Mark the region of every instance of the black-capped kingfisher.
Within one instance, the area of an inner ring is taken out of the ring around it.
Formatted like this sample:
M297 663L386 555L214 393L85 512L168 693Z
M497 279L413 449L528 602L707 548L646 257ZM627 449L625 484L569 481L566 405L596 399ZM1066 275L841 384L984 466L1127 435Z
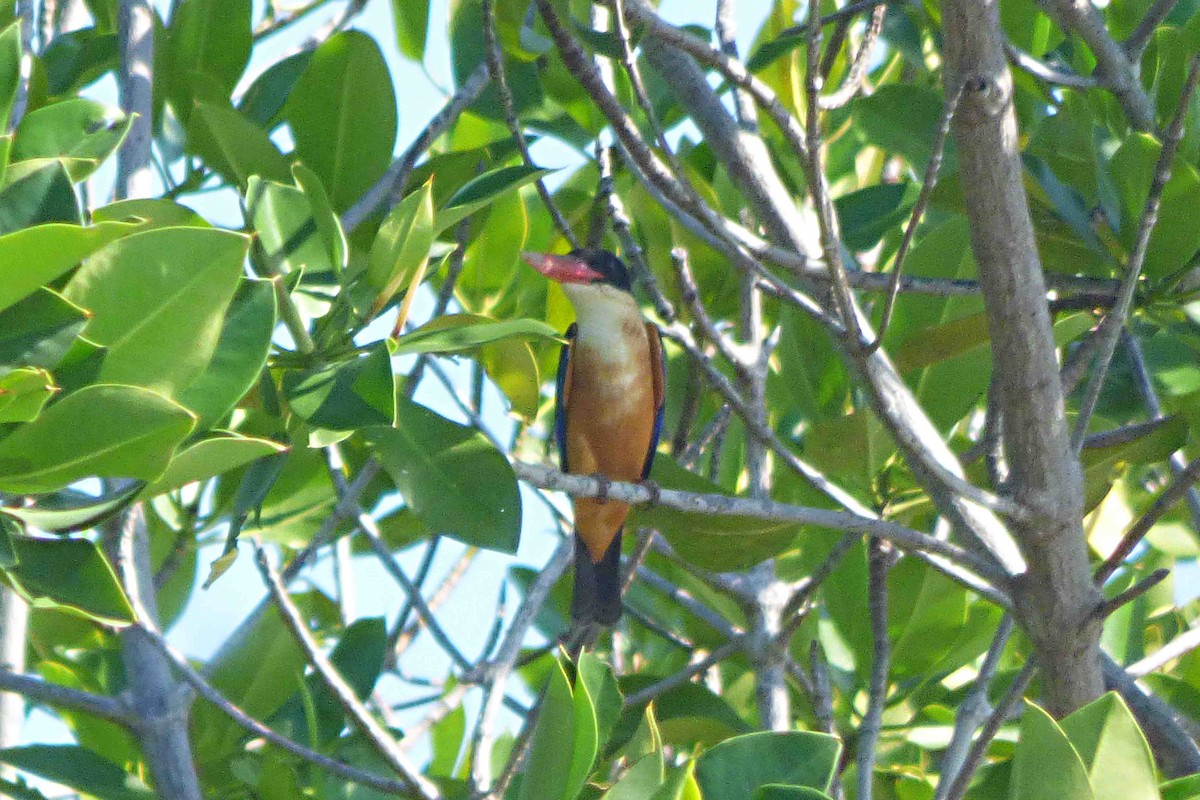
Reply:
M557 373L555 431L563 472L598 476L617 481L642 481L648 477L661 432L665 384L664 358L658 328L645 320L632 294L629 269L619 258L606 250L584 249L565 255L526 253L523 257L533 268L561 284L576 313L576 322L567 331ZM575 531L575 585L571 616L576 624L614 625L622 609L620 566L621 533L631 507L626 503L598 498L577 498L573 500Z

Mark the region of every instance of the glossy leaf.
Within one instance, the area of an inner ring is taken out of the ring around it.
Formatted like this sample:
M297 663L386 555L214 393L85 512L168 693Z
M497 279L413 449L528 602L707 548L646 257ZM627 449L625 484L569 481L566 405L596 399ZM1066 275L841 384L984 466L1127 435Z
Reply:
M0 33L0 130L8 130L14 103L16 99L20 80L21 40L21 28L19 23L13 23L6 26Z
M372 311L376 312L408 284L410 277L426 265L436 233L434 226L431 183L426 183L421 188L407 196L384 220L369 255L366 275L368 283L377 292Z
M452 314L439 317L413 331L398 338L395 342L394 356L416 353L457 353L466 352L485 344L508 338L537 339L547 341L562 342L561 336L554 328L539 320L525 319L493 320L480 315L462 314Z
M303 271L306 275L332 272L334 267L329 252L321 238L312 204L304 192L292 185L263 180L252 176L248 183L246 202L249 221L258 235L258 244L271 271L287 275Z
M335 35L318 48L291 95L284 112L295 136L297 153L302 161L320 177L336 210L340 213L349 208L386 170L390 163L396 134L397 113L391 76L376 43L360 31L346 31Z
M7 309L18 301L37 291L39 287L59 277L77 265L81 260L110 243L136 230L136 225L108 222L85 227L57 224L32 227L0 237L0 273L6 277L0 284L0 310Z
M5 173L5 183L0 192L0 236L49 223L80 224L82 220L67 161L60 159L35 159L11 164ZM74 165L78 169L84 169L87 165Z
M180 117L186 121L192 110L191 105L198 86L210 86L219 96L228 97L249 60L252 44L251 19L251 0L182 0L174 10L169 29L168 48L171 61L170 84L172 100Z
M406 57L415 61L424 61L430 9L430 0L392 0L391 5L394 24L396 29L397 41L400 51Z
M201 157L230 183L245 188L251 176L257 175L269 180L284 181L291 177L287 161L268 137L266 132L230 106L198 101L189 120L188 149Z
M392 477L405 500L430 528L470 544L510 553L516 551L520 533L521 501L512 469L505 458L477 431L450 421L421 406L401 397L398 401L397 428L374 427L364 431L365 440Z
M0 312L0 366L13 367L23 365L53 369L61 360L70 346L83 329L89 314L50 289L42 288L10 307Z
M836 767L841 745L836 738L823 734L804 732L762 732L748 734L727 740L707 750L697 761L696 778L706 800L731 800L749 797L760 787L770 784L805 786L823 791L828 788Z
M33 368L20 368L0 375L0 424L31 421L37 417L43 407L54 395L58 390L50 374L44 370Z
M581 702L573 695L570 683L561 665L557 662L551 670L532 740L520 792L520 800L573 800L583 785L579 775L586 775L596 754L594 732L580 731L579 720L581 712L586 723L590 704L584 691Z
M13 160L46 159L63 158L68 174L73 182L83 181L118 148L128 131L132 122L117 109L84 99L71 99L31 111L23 118L17 131L12 156Z
M202 440L183 449L173 457L165 472L156 480L145 488L144 495L148 497L198 481L202 481L234 470L264 456L280 453L288 450L285 446L269 440L246 437L234 434L223 434Z
M121 767L78 745L47 745L39 744L0 750L0 762L70 788L99 800L153 800L158 796L145 783L129 774Z
M226 231L187 227L156 229L129 236L89 258L65 288L64 297L94 312L86 331L88 338L108 349L99 379L110 382L142 385L175 397L202 373L212 357L222 330L223 317L241 278L248 237Z
M211 358L204 371L179 394L179 401L199 416L198 429L207 429L221 420L256 383L267 358L276 321L276 295L274 285L269 281L242 278L226 312L221 331Z
M1009 795L1016 800L1046 800L1066 798L1089 800L1095 796L1089 781L1088 774L1078 752L1053 718L1038 706L1028 702L1020 727L1020 739L1015 752Z
M87 529L124 509L137 495L143 486L140 482L133 482L128 486L98 497L88 495L68 489L58 493L38 497L35 504L0 508L3 513L41 531L63 533Z
M371 348L366 355L327 367L303 372L289 372L284 375L282 388L290 409L315 427L336 430L353 430L373 425L390 425L395 419L395 391L390 357L387 346L380 342Z
M81 389L49 407L37 419L18 428L0 442L0 492L31 493L54 491L82 478L91 476L153 480L165 470L175 448L192 430L196 418L183 407L156 393L132 386L99 385Z
M531 183L550 172L546 170L521 165L501 168L481 175L467 183L447 201L446 206L437 212L435 222L438 231L446 230L467 216L486 206L505 192L514 190Z
M1158 800L1155 764L1149 745L1124 701L1115 693L1109 692L1068 716L1060 724L1078 753L1088 774L1095 800Z
M112 568L93 542L80 539L43 539L22 536L12 538L13 552L17 563L6 571L20 593L37 608L59 608L90 618L113 623L133 622L133 612Z

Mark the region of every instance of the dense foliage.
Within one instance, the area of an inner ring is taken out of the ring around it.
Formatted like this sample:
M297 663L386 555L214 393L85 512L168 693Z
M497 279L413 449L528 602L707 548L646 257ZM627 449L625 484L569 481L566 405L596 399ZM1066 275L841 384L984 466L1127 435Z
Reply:
M143 1L86 0L81 28L61 26L75 2L0 3L0 333L0 563L10 590L0 636L26 655L0 672L0 686L56 713L77 741L63 747L2 741L1 762L95 798L433 797L900 800L1200 797L1200 679L1194 587L1175 570L1200 555L1197 443L1200 429L1200 101L1194 95L1200 4L1113 0L1081 23L1065 1L1004 0L998 13L1010 60L1019 175L1046 284L1047 329L1031 314L1004 312L980 270L984 226L963 180L976 84L946 69L959 35L939 3L823 4L817 41L798 2L742 0L762 26L741 62L718 31L663 23L649 4L456 0L447 33L429 28L429 0L392 0L393 30L354 28L366 3L176 0L164 17ZM521 251L563 252L584 241L621 253L636 271L645 312L665 330L669 363L666 432L652 478L663 492L614 485L614 497L638 500L624 548L633 578L622 623L577 660L568 653L570 525L556 489L595 494L599 487L536 467L550 451L552 376L571 309L562 292L519 263ZM1029 331L1062 366L1039 377L1066 401L1031 410L1059 423L1079 447L1045 456L1079 481L1065 536L1039 538L1027 475L1011 473L1027 443L1014 428L1005 330ZM162 638L185 607L225 588L238 555L255 561L272 593L207 663L189 666ZM397 115L419 115L389 71L385 50L419 63L447 35L456 93L419 140L397 153ZM349 618L343 595L291 582L318 563L382 562L404 606L393 619ZM439 612L481 549L513 555L543 502L559 533L553 547L511 558L499 597L474 597L469 622ZM1076 551L1099 604L1076 606L1040 559ZM574 148L582 165L566 176L537 168L526 147L542 138ZM231 226L193 211L195 197L232 188ZM295 29L311 37L250 77L247 65ZM460 652L453 642L462 625L492 630L479 652ZM1053 642L1082 636L1080 678ZM95 101L97 84L114 76L124 109ZM416 637L445 652L439 676L412 643ZM44 796L9 774L0 791L24 799ZM430 569L440 548L460 555L444 576ZM393 688L404 681L411 704L397 717ZM135 43L141 13L154 55ZM134 66L153 79L140 102ZM1052 612L1075 624L1041 630ZM23 625L12 592L32 606Z

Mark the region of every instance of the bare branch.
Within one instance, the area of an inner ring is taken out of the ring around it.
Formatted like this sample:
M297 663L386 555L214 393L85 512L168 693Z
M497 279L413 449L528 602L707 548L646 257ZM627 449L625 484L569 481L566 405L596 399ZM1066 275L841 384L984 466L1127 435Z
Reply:
M504 56L501 44L496 34L493 0L482 0L482 9L486 62L488 71L497 88L501 106L509 130L526 166L536 168L515 109L512 93L507 81L503 60ZM535 182L537 192L555 225L574 250L578 249L580 244L569 223L558 208L543 180L539 177Z
M1106 653L1103 657L1104 674L1107 687L1118 692L1126 702L1146 736L1160 768L1170 778L1180 777L1200 771L1200 752L1195 741L1188 735L1180 714L1155 695L1142 687Z
M1117 99L1134 127L1141 130L1152 131L1156 129L1151 101L1143 90L1134 66L1122 48L1113 39L1107 29L1101 12L1088 0L1038 0L1038 4L1055 20L1064 31L1077 33L1088 45L1097 61L1097 74L1101 82Z
M1020 671L1014 676L1008 689L987 719L979 735L972 743L967 755L945 794L945 800L962 800L992 741L1023 697L1023 694L1035 672L1036 663L1032 660L1026 662Z
M1156 499L1149 509L1131 525L1113 551L1096 571L1094 578L1099 585L1106 582L1159 520L1177 503L1181 500L1200 478L1200 458L1197 458L1175 477L1172 482Z
M1132 587L1098 605L1093 615L1102 620L1110 616L1122 607L1144 595L1172 574L1169 568L1159 568L1135 583Z
M873 649L868 690L868 706L858 730L856 769L857 781L856 799L868 800L872 799L877 746L882 726L882 717L886 701L891 653L890 641L888 637L888 596L887 577L896 556L887 545L873 540L868 547L868 603L873 643Z
M605 490L609 499L635 504L651 503L678 510L725 516L742 516L779 521L799 522L821 528L830 528L886 540L902 548L920 550L944 556L975 571L980 575L1000 585L1008 581L1005 573L988 560L958 546L886 520L870 518L846 512L790 505L766 499L741 498L712 494L698 494L667 489L654 489L646 485L613 481L602 483L593 476L567 475L549 467L522 462L514 462L514 469L519 479L541 488L563 491L575 497L597 497Z
M1127 55L1132 63L1137 63L1143 51L1157 28L1166 18L1178 3L1178 0L1155 0L1135 29L1122 45Z
M116 194L118 199L151 197L154 193L154 173L151 162L153 107L152 91L154 56L154 13L147 0L120 0L118 8L119 90L122 109L133 118L128 132L118 152L117 163Z
M1200 647L1200 624L1188 629L1157 650L1125 668L1126 672L1134 678L1141 678L1163 667L1170 662L1183 656Z
M668 676L657 681L625 697L624 706L629 707L642 705L651 701L663 694L689 681L732 655L745 645L741 636L729 640L705 656Z
M941 760L941 771L935 800L946 800L952 786L963 769L974 732L994 711L988 699L988 692L1013 628L1012 615L1005 615L1002 620L971 688L957 709L955 723L950 742Z
M186 682L193 687L198 694L248 732L332 774L358 784L407 798L419 798L409 784L369 773L350 766L310 749L280 734L247 714L227 699L216 689L191 665L186 657L167 642L160 632L140 621L139 625L150 643L171 662Z
M1042 81L1049 83L1072 88L1083 89L1095 88L1097 84L1096 78L1089 76L1082 76L1056 68L1044 62L1021 50L1011 43L1005 41L1005 51L1010 63Z
M904 260L915 237L915 231L932 195L940 168L950 127L962 93L960 87L947 98L933 145L930 161L927 165L918 197L911 213L893 264L890 282L876 338L868 348L875 349L881 345L891 321L896 300L901 288Z
M128 729L135 729L139 722L139 717L119 699L96 694L48 682L38 677L14 672L6 668L0 668L0 691L21 695L28 700L49 706L60 707L102 718L118 724ZM6 746L14 746L15 741Z
M359 731L390 766L396 770L421 797L436 800L442 796L437 786L419 772L391 735L372 715L312 637L303 618L288 594L280 576L270 564L263 548L256 545L256 563L264 581L289 630L305 652L307 659Z
M443 108L429 123L382 177L349 209L341 217L342 224L348 233L382 207L394 205L401 199L409 175L419 159L440 136L452 127L464 110L480 96L490 81L487 65L480 65L467 79Z
M1184 123L1197 82L1200 78L1200 54L1191 59L1188 76L1182 90L1178 108L1164 136L1153 177L1135 238L1135 245L1128 262L1116 303L1102 321L1096 334L1101 340L1094 370L1081 403L1072 438L1072 444L1078 452L1085 436L1090 418L1095 408L1122 330L1130 313L1149 245L1151 234L1157 222L1163 192L1171 174L1175 155L1182 140Z
M961 93L954 130L971 239L983 289L994 363L996 407L1003 421L1004 455L1010 468L1006 491L1030 516L1010 521L1028 565L1015 596L1019 619L1036 646L1051 712L1061 716L1091 701L1104 690L1098 659L1100 626L1091 613L1102 598L1090 578L1087 546L1082 527L1082 472L1070 442L1052 327L1045 301L1045 287L1023 182L1011 75L1005 57L996 0L948 0L944 7L946 86Z
M870 59L876 41L881 31L888 7L881 3L873 9L871 19L867 27L857 53L841 86L831 94L820 97L818 103L819 108L823 110L831 110L843 107L851 101L862 89L867 76Z

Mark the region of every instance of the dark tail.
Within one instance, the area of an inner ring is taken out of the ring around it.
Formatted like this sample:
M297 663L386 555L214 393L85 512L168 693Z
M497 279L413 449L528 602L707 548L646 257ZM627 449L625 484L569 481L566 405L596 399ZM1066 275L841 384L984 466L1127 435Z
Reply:
M575 584L571 612L573 622L577 624L596 623L607 626L615 625L622 613L620 556L622 532L619 530L599 563L592 563L587 547L577 534L575 541Z

